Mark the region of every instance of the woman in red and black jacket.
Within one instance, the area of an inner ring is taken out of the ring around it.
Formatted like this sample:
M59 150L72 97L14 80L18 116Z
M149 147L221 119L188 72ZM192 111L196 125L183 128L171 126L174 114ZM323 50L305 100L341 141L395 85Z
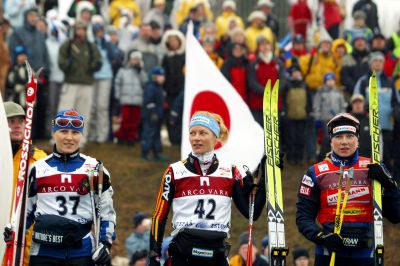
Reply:
M263 36L259 36L257 39L256 59L250 63L247 69L247 82L249 90L248 95L248 104L253 115L255 120L261 125L263 125L263 97L265 85L270 78L273 85L279 77L282 69L281 64L274 56L271 42ZM280 102L278 106L281 106Z
M232 85L240 95L244 101L247 101L247 97L246 74L246 69L248 64L248 60L246 54L247 48L242 44L232 43L228 49L228 54L227 58L221 67L221 72L225 77Z

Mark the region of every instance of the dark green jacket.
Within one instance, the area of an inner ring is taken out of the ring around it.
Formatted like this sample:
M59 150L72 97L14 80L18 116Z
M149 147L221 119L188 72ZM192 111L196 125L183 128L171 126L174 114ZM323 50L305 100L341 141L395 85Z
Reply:
M65 83L78 84L84 84L89 85L94 83L94 72L100 69L102 64L101 56L99 51L95 44L87 41L83 42L75 40L66 40L61 46L59 52L58 62L60 69L64 72L65 76Z

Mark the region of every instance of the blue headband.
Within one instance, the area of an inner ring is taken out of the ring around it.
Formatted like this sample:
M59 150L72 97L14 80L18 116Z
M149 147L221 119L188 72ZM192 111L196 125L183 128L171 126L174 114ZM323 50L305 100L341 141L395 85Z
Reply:
M72 109L67 109L69 110L63 110L57 113L52 122L52 131L54 132L61 129L69 129L77 131L83 133L84 125L84 119L76 110ZM74 126L71 121L70 123L69 123L65 126L61 126L55 122L58 119L79 120L83 122L81 127L74 127Z
M189 128L192 128L194 126L203 126L209 129L218 137L219 137L220 133L220 127L216 121L216 120L209 116L204 114L197 114L193 116L192 117L189 126Z

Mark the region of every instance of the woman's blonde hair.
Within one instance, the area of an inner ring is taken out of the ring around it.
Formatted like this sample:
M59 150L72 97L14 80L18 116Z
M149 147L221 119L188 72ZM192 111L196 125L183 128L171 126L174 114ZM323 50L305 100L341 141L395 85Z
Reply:
M214 119L218 124L220 128L220 134L218 138L219 141L223 144L225 144L227 140L229 133L227 128L224 122L222 117L219 114L213 113L206 111L198 111L194 113L193 116L197 114L201 114L206 115Z

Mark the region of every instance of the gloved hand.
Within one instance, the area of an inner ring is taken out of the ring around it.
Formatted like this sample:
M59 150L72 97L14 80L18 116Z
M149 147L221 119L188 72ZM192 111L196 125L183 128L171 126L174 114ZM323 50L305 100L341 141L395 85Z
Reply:
M397 189L398 187L396 182L392 177L388 171L381 165L377 163L372 163L374 164L368 164L367 166L369 170L368 171L368 178L374 179L380 182L383 188L387 190Z
M160 263L160 257L158 256L151 256L153 257L149 257L149 264L147 265L152 266L158 266L162 265Z
M93 260L95 265L104 265L111 266L111 257L110 252L108 247L102 243L100 243L99 246L93 254L92 257Z
M341 236L335 233L329 232L331 233L324 232L320 232L317 236L317 242L325 247L329 250L335 252L337 252L344 249L344 247L343 240Z
M3 235L4 237L4 242L6 242L6 243L12 240L13 236L12 238L12 228L11 224L8 224L4 229Z

